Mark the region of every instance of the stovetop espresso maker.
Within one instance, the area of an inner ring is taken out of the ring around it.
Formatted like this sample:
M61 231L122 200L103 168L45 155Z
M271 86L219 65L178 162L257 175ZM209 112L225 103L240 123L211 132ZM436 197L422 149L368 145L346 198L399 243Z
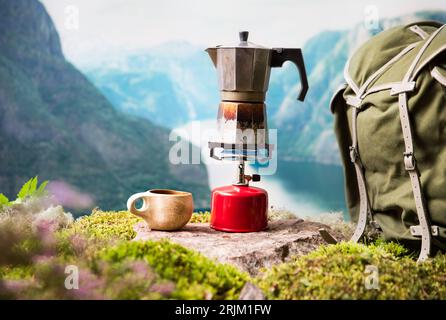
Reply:
M281 67L285 61L291 61L297 66L300 76L301 90L297 99L303 101L308 89L307 78L301 48L267 48L248 42L248 31L239 32L240 44L232 46L217 46L206 49L218 73L218 80L221 97L217 116L218 136L217 141L209 141L210 156L216 159L238 161L236 180L232 185L219 187L212 191L211 202L211 219L210 226L217 230L231 232L251 232L263 230L267 227L268 193L263 189L249 186L250 181L260 181L260 175L245 175L245 162L271 158L273 146L269 144L268 137L265 98L269 82L271 67Z

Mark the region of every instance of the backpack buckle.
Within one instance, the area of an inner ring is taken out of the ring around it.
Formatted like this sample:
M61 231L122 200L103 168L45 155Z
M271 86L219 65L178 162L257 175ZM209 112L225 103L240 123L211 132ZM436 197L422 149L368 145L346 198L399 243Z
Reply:
M349 147L350 153L349 151L350 157L350 159L352 163L355 163L357 161L358 157L358 153L356 149L356 147L352 146Z
M420 225L416 225L414 226L410 226L410 232L412 236L417 237L421 237L422 235L422 230ZM440 232L439 231L439 227L437 226L431 226L431 232L432 236L439 236Z
M405 152L403 153L404 157L404 163L406 171L412 171L416 169L416 162L413 152Z
M390 91L390 95L397 95L401 93L410 92L414 90L415 88L415 81L412 81L408 82L404 82L396 83L392 88Z

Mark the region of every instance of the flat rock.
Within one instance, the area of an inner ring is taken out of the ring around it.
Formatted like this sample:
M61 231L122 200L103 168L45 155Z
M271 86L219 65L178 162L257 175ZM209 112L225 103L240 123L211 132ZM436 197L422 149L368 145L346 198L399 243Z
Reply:
M196 250L208 257L223 263L231 264L253 275L257 274L261 268L268 268L275 264L287 261L290 257L303 255L312 251L325 242L319 234L318 229L324 228L334 235L341 238L327 226L320 223L305 221L301 219L289 219L270 222L268 227L265 231L250 233L229 233L212 230L207 223L190 223L178 231L150 231L145 222L138 222L134 228L137 234L134 240L153 240L168 239L185 247Z

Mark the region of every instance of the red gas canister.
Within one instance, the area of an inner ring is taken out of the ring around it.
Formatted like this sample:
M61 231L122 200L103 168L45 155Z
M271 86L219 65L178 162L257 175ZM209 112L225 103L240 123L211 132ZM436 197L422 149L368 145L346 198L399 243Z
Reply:
M267 226L267 219L268 197L267 192L263 189L246 185L231 185L216 188L212 191L211 202L211 217L210 226L214 229L229 232L254 232L264 230Z

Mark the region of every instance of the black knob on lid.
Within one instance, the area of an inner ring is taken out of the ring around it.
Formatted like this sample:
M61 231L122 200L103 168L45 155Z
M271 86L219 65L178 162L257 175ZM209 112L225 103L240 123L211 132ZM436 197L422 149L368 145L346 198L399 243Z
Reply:
M249 32L247 31L242 31L238 33L240 34L239 35L240 41L245 42L247 42L249 34Z

